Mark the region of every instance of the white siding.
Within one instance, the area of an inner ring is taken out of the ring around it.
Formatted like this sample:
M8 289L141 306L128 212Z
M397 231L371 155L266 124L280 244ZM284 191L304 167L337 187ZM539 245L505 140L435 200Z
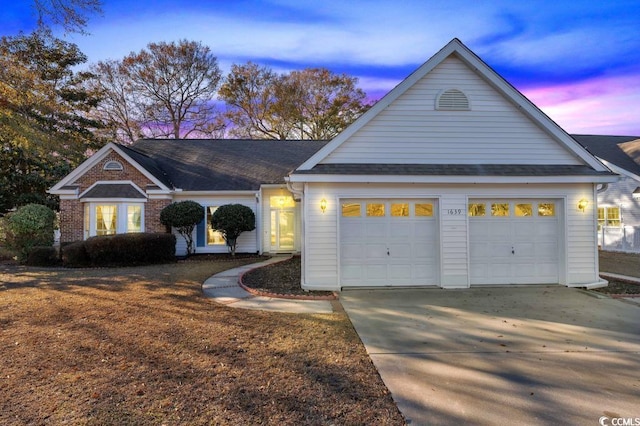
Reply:
M628 226L640 226L640 199L634 199L632 195L634 190L640 186L640 182L628 177L623 177L620 181L616 183L609 184L607 190L602 193L598 194L598 203L599 207L610 206L620 207L623 225Z
M203 207L210 206L219 206L227 204L242 204L252 209L258 221L257 207L255 196L248 196L244 195L236 196L199 196L179 195L174 198L174 201L179 201L190 200L200 203ZM237 253L255 253L259 251L257 237L257 230L242 233L238 239L236 250ZM196 254L213 253L228 253L227 245L206 245L203 247L197 247L197 229L194 228L193 237ZM174 230L173 232L176 236L176 255L186 255L186 240ZM257 221L256 225L260 224Z
M475 185L471 187L463 185L390 185L307 184L305 195L305 213L304 288L312 290L316 289L339 290L339 200L343 198L433 198L438 200L440 227L440 285L446 288L465 287L469 285L468 269L469 261L467 203L468 198L553 198L561 201L565 205L561 213L559 243L559 283L569 285L595 283L598 279L596 239L595 204L593 198L593 184L556 185L532 184L524 186L518 185ZM586 211L582 212L577 207L578 201L584 198L589 201ZM328 201L326 213L322 213L319 207L322 197ZM457 214L457 209L462 209L462 214Z
M450 56L403 94L327 157L321 163L367 163L494 164L582 164L579 160L559 143L554 140L516 107L455 56ZM461 89L470 99L471 109L467 111L444 111L435 109L436 96L447 87Z

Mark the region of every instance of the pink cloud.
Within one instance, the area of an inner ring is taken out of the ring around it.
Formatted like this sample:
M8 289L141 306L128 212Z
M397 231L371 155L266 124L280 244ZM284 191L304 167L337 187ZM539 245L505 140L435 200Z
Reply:
M640 135L640 84L640 75L629 75L625 76L596 78L576 83L563 84L554 86L532 88L523 90L523 94L527 97L552 119L570 133L588 134L631 135Z

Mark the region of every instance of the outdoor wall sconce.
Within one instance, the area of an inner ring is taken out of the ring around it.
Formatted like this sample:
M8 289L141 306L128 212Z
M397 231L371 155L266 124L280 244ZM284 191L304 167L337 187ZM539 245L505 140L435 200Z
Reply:
M588 204L588 200L587 200L583 198L579 201L577 206L579 210L583 212L584 213L586 208Z
M322 198L320 202L320 208L323 214L325 213L327 206L327 200L324 198Z

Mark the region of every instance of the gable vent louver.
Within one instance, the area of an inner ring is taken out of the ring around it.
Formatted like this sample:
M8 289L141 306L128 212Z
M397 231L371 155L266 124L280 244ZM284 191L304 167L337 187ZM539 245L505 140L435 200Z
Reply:
M470 110L470 105L468 97L461 91L457 89L447 89L441 93L438 97L436 101L436 108L439 110Z
M123 170L123 166L120 162L113 160L109 161L104 164L103 170L110 171L119 171Z

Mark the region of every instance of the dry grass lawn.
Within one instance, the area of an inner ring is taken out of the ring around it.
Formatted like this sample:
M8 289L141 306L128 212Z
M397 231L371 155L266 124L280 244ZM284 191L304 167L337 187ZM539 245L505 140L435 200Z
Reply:
M309 424L405 424L345 314L302 315L249 311L222 306L202 297L201 282L215 273L256 259L228 261L201 261L131 268L69 270L28 268L12 265L0 265L0 425L49 424L100 425Z

